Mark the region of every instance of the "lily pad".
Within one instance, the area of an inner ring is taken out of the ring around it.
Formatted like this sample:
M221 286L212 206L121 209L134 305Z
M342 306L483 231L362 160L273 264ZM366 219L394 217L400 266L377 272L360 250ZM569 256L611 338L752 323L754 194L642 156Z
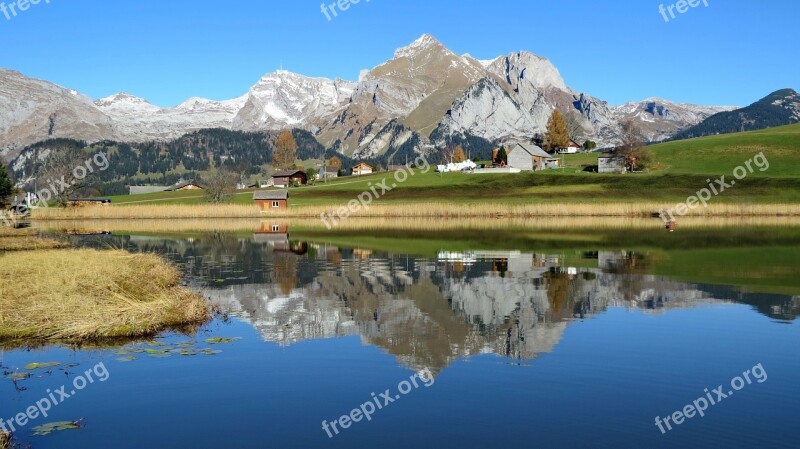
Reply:
M205 349L201 352L205 355L216 355L221 353L224 351L219 350Z
M44 363L31 363L25 366L26 371L27 370L31 370L44 369L55 367L60 365L60 363L58 362L48 362Z
M169 350L165 349L147 349L144 351L146 354L153 355L160 355L167 354Z
M239 337L235 337L227 338L218 337L214 338L209 338L205 340L206 343L213 344L227 344L242 339Z
M49 423L38 426L31 429L34 431L33 435L40 436L45 436L55 431L73 430L80 429L83 427L81 423L83 419L71 422L67 421Z
M31 374L26 372L16 372L8 375L7 374L7 378L8 378L15 381L19 380L23 380L27 379L31 377Z
M117 360L121 362L131 362L136 360L138 359L134 356L126 356L122 357L119 357Z

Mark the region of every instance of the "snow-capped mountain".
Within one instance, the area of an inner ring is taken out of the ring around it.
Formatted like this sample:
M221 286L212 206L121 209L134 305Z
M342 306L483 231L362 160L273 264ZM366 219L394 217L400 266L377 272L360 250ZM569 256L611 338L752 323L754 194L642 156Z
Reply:
M90 98L71 90L68 90L48 82L29 78L15 71L0 69L0 157L11 157L25 145L55 137L73 137L93 141L100 140L113 136L112 120L95 106Z
M715 114L733 108L697 106L652 99L613 108L601 100L569 88L556 67L549 60L524 51L486 60L456 54L427 33L406 47L396 50L388 61L361 74L358 81L330 80L280 71L263 76L244 96L223 102L194 97L177 106L163 109L141 98L122 93L95 101L78 93L44 81L32 79L13 71L0 69L0 149L7 158L26 145L49 138L72 138L90 141L111 140L134 142L171 139L206 127L253 131L302 128L312 132L322 145L356 157L370 157L409 145L418 151L445 144L458 137L479 137L491 142L530 138L544 131L551 113L556 107L566 114L576 139L593 139L603 146L618 144L621 120L639 120L650 140L662 140Z
M321 78L311 78L281 70L263 77L246 95L245 100L233 119L233 127L240 130L253 131L264 129L278 129L288 127L297 127L302 128L315 123L318 119L335 111L347 102L356 87L356 83L340 80L332 80Z
M138 142L148 140L173 139L197 130L211 128L232 128L235 115L243 108L245 97L221 102L199 98L192 98L173 108L160 108L143 99L125 93L121 93L96 101L95 105L112 120L113 140Z

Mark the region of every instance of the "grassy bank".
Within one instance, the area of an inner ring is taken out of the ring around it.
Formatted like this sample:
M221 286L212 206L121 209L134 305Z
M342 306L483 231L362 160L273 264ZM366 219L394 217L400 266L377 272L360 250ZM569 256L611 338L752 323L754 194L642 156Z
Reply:
M26 249L25 251L10 252L0 255L0 272L4 273L0 281L0 340L23 340L79 342L89 339L114 338L147 336L166 328L202 323L210 317L209 309L203 298L180 286L180 272L158 256L150 254L132 254L122 251L102 251L83 249ZM30 236L23 232L18 236L6 237L12 239L28 240Z
M9 434L4 431L0 431L0 449L10 449L11 442L11 438L10 434Z

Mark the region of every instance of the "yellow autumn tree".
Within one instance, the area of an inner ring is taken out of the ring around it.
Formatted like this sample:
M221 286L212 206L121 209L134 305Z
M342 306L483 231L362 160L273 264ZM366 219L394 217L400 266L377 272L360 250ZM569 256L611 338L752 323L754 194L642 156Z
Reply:
M292 168L296 159L297 144L290 131L283 131L278 138L273 155L273 164L276 169L281 170L286 170Z
M462 146L461 147L460 145L455 148L453 153L452 160L455 163L460 163L466 161L466 155L464 150Z
M341 159L336 156L332 156L328 161L327 164L328 167L337 168L337 169L341 168L342 164Z
M555 152L568 147L570 139L568 128L563 114L557 109L555 109L550 118L547 125L547 132L545 138L546 151Z

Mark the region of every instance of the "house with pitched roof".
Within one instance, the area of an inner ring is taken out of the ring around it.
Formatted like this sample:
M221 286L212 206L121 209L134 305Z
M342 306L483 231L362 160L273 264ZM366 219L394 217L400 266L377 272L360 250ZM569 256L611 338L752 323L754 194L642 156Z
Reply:
M535 144L528 144L518 143L510 147L507 153L507 166L525 171L536 171L559 167L560 163L559 159L554 157Z

